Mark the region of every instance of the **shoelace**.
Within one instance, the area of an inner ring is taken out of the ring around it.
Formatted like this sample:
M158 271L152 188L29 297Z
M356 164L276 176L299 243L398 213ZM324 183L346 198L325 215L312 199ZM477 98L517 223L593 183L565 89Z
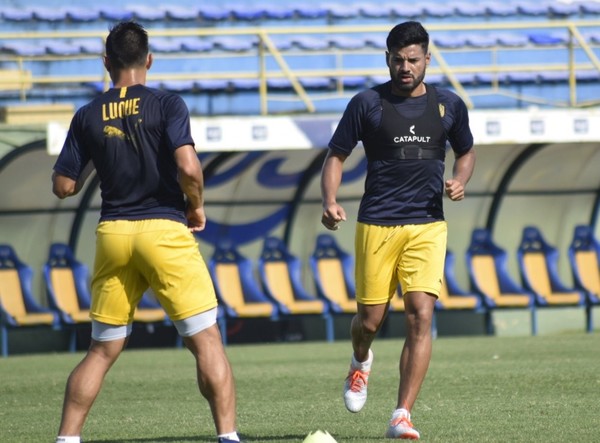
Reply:
M413 424L411 422L407 417L403 416L400 416L393 420L392 420L390 424L395 427L396 426L400 424L403 424L408 427L413 428L414 428Z
M357 370L355 370L348 375L348 379L350 379L349 389L354 392L359 392L366 383L367 385L369 372Z

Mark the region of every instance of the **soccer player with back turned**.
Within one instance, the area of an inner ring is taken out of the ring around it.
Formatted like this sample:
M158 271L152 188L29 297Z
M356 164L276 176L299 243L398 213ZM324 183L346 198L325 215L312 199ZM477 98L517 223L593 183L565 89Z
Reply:
M234 380L216 323L217 302L210 276L192 234L205 228L202 169L191 136L188 110L181 97L145 86L147 72L152 63L147 34L142 26L134 22L122 22L112 28L107 38L104 64L113 82L112 88L76 112L62 150L54 167L53 191L60 199L76 194L94 167L99 177L102 201L100 220L96 232L96 252L92 285L92 340L86 355L70 375L67 383L57 443L79 443L85 420L100 389L105 376L124 348L131 332L134 311L146 288L151 287L194 357L200 391L209 403L219 443L238 442Z
M420 434L411 423L411 412L428 369L432 350L431 326L435 302L442 284L447 236L447 229L442 206L443 192L453 201L462 200L475 164L475 155L466 106L460 98L450 91L429 86L423 81L430 59L428 34L420 23L411 21L396 25L387 36L386 62L391 76L390 81L359 93L351 99L329 144L329 150L323 165L321 180L323 203L322 223L330 230L337 230L340 222L346 220L346 212L335 199L341 180L344 161L360 140L363 144L368 163L364 194L359 208L355 240L357 313L350 324L353 353L349 372L344 384L344 399L347 409L352 412L359 412L367 400L367 385L373 361L372 343L386 317L390 300L401 285L405 305L407 334L399 360L400 379L396 408L392 414L385 436L396 439L420 439ZM453 177L444 182L444 165L447 140L455 154Z

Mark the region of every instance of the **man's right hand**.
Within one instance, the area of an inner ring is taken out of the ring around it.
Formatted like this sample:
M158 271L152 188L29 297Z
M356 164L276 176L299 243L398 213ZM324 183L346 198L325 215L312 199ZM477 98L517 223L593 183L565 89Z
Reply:
M346 220L346 215L343 207L336 203L336 204L330 206L325 208L322 216L321 223L328 229L334 231L339 229L339 223Z

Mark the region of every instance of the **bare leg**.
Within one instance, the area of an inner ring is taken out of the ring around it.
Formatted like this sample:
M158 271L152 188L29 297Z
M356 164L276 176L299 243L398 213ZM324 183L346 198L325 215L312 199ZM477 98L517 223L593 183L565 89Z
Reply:
M357 303L358 311L353 318L351 324L351 333L353 350L355 359L360 362L366 361L368 357L368 352L375 337L382 325L386 317L388 310L388 304L374 305L366 305Z
M427 372L431 357L432 349L432 340L431 329L435 297L424 292L410 292L404 295L406 306L407 335L400 359L400 381L397 408L404 408L411 412Z
M196 360L198 385L201 393L208 401L216 428L217 434L222 434L236 431L236 404L234 380L231 368L223 346L221 336L216 324L190 337L184 337L184 343L194 356Z
M100 342L93 340L85 357L74 369L71 373L67 383L60 426L58 435L65 436L80 436L87 416L101 388L105 376L126 345L127 338L106 342Z

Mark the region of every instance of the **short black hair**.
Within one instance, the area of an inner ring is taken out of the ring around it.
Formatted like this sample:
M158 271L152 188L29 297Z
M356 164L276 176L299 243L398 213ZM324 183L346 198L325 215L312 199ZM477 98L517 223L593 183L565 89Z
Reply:
M129 68L143 66L146 62L149 51L148 35L143 26L136 22L132 21L121 22L112 27L106 40L106 54L112 66L117 69Z
M386 42L387 50L390 51L394 48L403 48L415 44L420 45L426 54L428 52L429 40L429 34L421 24L421 23L414 21L406 21L408 22L401 23L395 26L389 33Z

